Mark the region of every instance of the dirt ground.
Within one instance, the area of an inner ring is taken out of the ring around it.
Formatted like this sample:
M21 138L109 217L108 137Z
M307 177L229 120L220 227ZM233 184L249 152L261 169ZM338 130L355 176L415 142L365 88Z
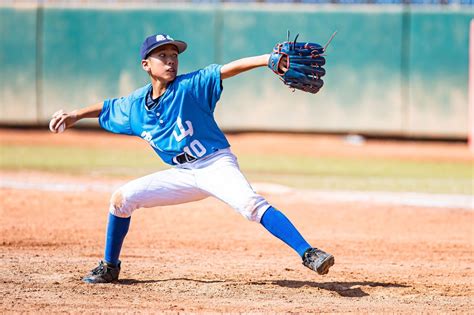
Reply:
M434 313L474 313L474 256L473 211L466 210L366 204L354 202L348 203L292 198L292 192L268 193L264 196L290 218L310 243L334 254L336 262L327 276L320 276L304 267L297 255L258 224L249 222L219 201L212 199L176 206L141 209L134 213L129 233L123 247L121 281L115 284L92 285L81 282L82 276L95 266L102 256L109 194L99 191L76 192L2 188L0 196L0 312L137 313L223 313ZM334 137L318 137L307 135L231 135L230 140L236 152L263 150L270 153L282 147L291 147L309 154L374 155L408 158L467 160L473 158L462 143L370 142L364 148L346 145ZM55 143L59 145L117 145L118 137L96 132L67 133L61 137L51 137L48 133L0 130L1 143ZM87 177L76 178L72 176L23 171L16 173L17 179L40 178L44 181L87 182ZM134 149L147 147L135 138L120 138L122 144ZM10 177L16 174L10 171L1 173Z

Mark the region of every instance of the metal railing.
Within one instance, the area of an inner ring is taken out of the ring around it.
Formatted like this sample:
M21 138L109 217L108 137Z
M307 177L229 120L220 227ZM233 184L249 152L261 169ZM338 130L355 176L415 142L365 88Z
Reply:
M474 5L474 0L0 0L0 4L51 4L68 5L68 4L77 6L82 4L86 5L95 4L108 5L106 4L117 5L124 4L128 5L133 4L160 4L164 3L168 4L179 3L202 4L235 3L247 3L270 4L338 4L342 5L347 4L378 4L382 5L386 4L401 5L440 5L444 6L448 5Z

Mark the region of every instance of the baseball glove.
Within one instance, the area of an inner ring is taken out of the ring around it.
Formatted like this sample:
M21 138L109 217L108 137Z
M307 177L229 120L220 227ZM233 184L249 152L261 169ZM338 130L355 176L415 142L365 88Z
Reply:
M329 43L335 35L335 33L324 47L316 43L302 42L297 42L298 34L291 43L289 40L290 35L288 31L288 41L276 44L269 59L268 66L273 72L277 74L283 83L294 90L296 89L315 94L320 90L324 83L322 79L326 72L323 67L326 61L323 55Z

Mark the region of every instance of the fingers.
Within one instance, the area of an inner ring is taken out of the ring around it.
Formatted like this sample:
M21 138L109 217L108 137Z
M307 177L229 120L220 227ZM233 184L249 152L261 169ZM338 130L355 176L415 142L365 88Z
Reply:
M59 110L52 115L52 118L56 118L62 115L63 113L64 115L64 111L65 110L61 109Z
M67 114L63 114L59 119L56 125L56 130L60 131L61 128L63 128L63 132L65 128L66 130L66 124L65 122L68 117Z
M287 72L289 67L288 66L289 62L288 61L288 57L285 55L283 55L280 60L278 65L279 71L280 73L284 73Z
M49 128L51 132L56 133L60 132L59 131L59 126L61 126L60 122L60 118L52 118L49 124Z
M51 132L56 133L64 131L66 127L65 120L67 119L68 115L68 114L64 112L65 111L61 109L53 114L49 124L49 128Z

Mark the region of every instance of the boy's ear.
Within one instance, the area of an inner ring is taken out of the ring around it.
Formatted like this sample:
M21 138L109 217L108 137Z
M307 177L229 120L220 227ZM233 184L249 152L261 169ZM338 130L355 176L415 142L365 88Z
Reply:
M146 59L145 59L141 61L142 67L144 71L149 72L150 70L149 61Z

